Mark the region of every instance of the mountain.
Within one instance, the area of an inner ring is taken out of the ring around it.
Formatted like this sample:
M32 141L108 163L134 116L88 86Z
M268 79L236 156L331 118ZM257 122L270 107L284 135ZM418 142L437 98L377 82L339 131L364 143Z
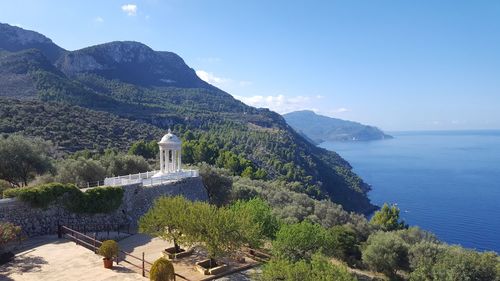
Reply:
M0 49L2 49L11 52L15 52L30 49L37 49L45 55L51 62L55 62L60 56L67 51L56 45L50 39L39 33L2 23L0 23Z
M61 151L72 152L83 149L100 150L110 147L124 149L134 141L158 139L161 134L171 127L187 144L182 148L186 161L204 161L214 165L223 165L218 161L221 155L236 155L241 161L266 172L268 179L297 182L295 190L319 199L329 199L342 205L346 210L367 213L374 209L366 195L370 187L353 172L351 166L337 154L315 146L291 128L279 114L268 110L249 107L229 94L199 79L194 71L176 53L156 51L141 43L128 41L107 43L74 51L67 51L54 44L51 40L38 33L3 24L0 33L0 38L8 38L9 44L0 43L0 134L20 133L29 136L37 136L52 141Z
M386 134L376 127L365 125L355 122L338 119L320 115L308 110L298 111L285 114L283 116L288 124L298 132L311 140L316 144L326 141L364 141L388 139L393 138L392 136Z

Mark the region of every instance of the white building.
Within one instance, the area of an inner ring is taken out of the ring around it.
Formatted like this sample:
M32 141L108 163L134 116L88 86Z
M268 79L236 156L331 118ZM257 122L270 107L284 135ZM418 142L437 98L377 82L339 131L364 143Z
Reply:
M110 178L106 178L104 181L104 185L111 186L118 186L142 183L143 186L157 185L190 177L198 177L199 175L197 170L190 170L182 169L182 159L181 155L182 141L175 135L169 129L167 134L163 136L158 144L159 145L160 163L160 170L150 171L143 173L130 175L126 175Z

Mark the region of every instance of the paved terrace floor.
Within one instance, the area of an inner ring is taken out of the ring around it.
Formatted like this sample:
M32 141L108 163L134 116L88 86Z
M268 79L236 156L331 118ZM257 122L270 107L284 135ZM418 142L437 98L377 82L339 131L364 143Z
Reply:
M131 281L139 280L144 281L149 280L141 275L139 270L123 262L118 265L115 264L113 270L103 268L102 258L91 251L66 239L59 239L55 236L44 236L29 240L25 244L28 249L16 254L15 260L0 267L0 281L64 281L72 280L91 281L112 281L116 280ZM172 246L172 244L163 240L139 234L137 234L119 241L121 249L141 258L144 251L146 260L152 262L162 255L161 251L165 248ZM194 263L204 258L204 252L197 249L192 256L183 259L174 263L176 272L185 278L177 278L177 280L201 281L211 277L202 274L194 269ZM214 280L250 280L253 269L225 276L221 279L211 279ZM225 260L230 266L230 270L237 270L256 265L256 261L246 258L246 263L242 264L229 260ZM129 259L134 263L141 264L137 260Z
M121 265L117 266L112 270L105 269L103 266L102 258L91 251L65 239L59 239L55 236L45 236L39 239L39 245L16 255L15 260L9 263L0 266L0 281L67 281L71 280L92 281L100 280L111 281L117 280L130 281L143 281L147 280L134 271Z

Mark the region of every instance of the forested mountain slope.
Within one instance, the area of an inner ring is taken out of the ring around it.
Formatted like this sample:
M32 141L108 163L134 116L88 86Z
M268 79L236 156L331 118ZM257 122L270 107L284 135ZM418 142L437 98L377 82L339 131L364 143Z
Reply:
M197 161L203 161L214 164L221 154L228 151L252 162L255 167L266 171L269 178L301 182L297 190L318 198L328 197L350 210L369 213L373 208L366 196L368 187L351 169L350 165L337 154L314 146L291 128L280 115L265 109L257 109L244 104L223 91L199 79L193 69L189 68L179 56L169 52L157 52L138 42L113 42L70 52L41 40L45 45L28 44L15 38L24 38L33 32L2 24L0 38L6 34L18 34L10 37L8 46L0 45L0 93L2 105L0 133L20 132L29 136L39 136L57 143L62 150L72 151L83 148L100 148L112 145L123 148L126 142L142 139L152 140L158 137L158 132L170 127L195 149ZM50 50L63 50L59 52L45 50L48 45Z

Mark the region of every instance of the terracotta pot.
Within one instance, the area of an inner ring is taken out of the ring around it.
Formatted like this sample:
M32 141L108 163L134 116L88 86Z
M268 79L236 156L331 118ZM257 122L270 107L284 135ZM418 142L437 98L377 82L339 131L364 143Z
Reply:
M113 259L111 259L103 258L104 266L104 268L111 269L113 268Z

